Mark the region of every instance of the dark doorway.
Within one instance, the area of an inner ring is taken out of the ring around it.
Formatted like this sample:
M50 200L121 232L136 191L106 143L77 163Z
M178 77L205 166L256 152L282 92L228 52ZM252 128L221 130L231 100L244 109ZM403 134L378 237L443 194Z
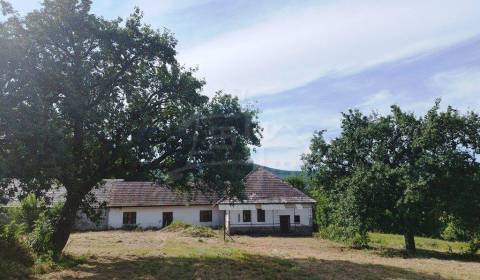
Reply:
M290 225L290 215L280 215L280 232L283 233L289 233Z
M163 212L162 227L165 227L171 224L173 220L173 212Z

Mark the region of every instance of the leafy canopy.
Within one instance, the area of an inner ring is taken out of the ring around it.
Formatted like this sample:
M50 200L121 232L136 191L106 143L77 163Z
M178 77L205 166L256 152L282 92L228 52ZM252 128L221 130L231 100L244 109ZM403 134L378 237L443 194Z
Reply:
M367 241L367 230L375 230L404 233L408 250L415 251L414 234L437 235L443 220L454 220L459 227L467 231L472 242L478 239L479 232L480 194L480 117L473 112L462 115L456 110L450 107L445 111L440 111L439 102L423 117L417 117L413 114L402 111L398 106L392 106L391 113L385 116L374 114L367 116L356 110L343 114L341 135L328 143L324 140L323 132L316 133L312 140L309 153L303 156L304 168L312 179L314 192L318 197L317 221L319 225L348 239L355 239L364 245Z
M44 194L54 183L67 189L67 199L56 226L55 238L58 250L63 247L76 211L88 192L105 178L123 178L127 180L152 180L188 190L210 191L229 196L241 195L243 186L242 178L251 168L249 161L249 146L259 146L261 129L254 109L241 107L237 98L221 93L210 99L200 92L205 82L194 77L195 70L183 67L175 59L177 42L170 32L156 30L142 23L142 14L137 8L124 23L121 19L107 20L90 13L91 0L44 0L41 8L21 17L4 1L0 2L5 18L0 24L0 164L1 196L14 193L13 185L22 193Z

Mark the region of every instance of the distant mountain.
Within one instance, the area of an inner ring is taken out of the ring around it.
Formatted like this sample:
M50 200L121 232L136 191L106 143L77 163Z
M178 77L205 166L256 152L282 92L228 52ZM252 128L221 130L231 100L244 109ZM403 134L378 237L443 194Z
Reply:
M290 171L278 169L272 168L269 167L256 164L254 165L257 167L262 167L264 168L275 175L281 178L284 178L290 176L296 176L301 175L301 171Z

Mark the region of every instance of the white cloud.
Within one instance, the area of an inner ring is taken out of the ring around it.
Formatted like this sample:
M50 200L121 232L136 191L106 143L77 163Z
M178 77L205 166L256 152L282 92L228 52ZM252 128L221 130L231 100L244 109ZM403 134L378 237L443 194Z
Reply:
M283 107L268 110L261 114L262 117L261 124L264 129L263 134L262 145L252 156L253 160L259 164L281 169L294 170L299 170L301 166L300 158L302 154L308 152L310 141L314 131L318 129L327 129L327 138L336 134L340 126L341 113L328 113L306 107L298 108L289 108Z
M145 14L147 20L154 19L165 14L169 13L173 13L180 10L185 9L191 8L195 6L201 5L213 1L211 0L134 0L132 6L136 6L140 7Z
M435 97L430 97L422 98L418 96L412 94L412 92L407 92L400 90L396 90L393 93L391 90L383 89L371 95L367 96L363 102L357 106L361 111L367 114L374 112L384 115L391 113L391 105L399 105L401 109L409 112L413 112L418 115L422 115L426 112L434 105Z
M374 111L383 114L387 114L390 110L390 106L393 104L398 104L399 100L388 90L381 90L376 93L367 97L359 106L359 108L365 111L370 112Z
M480 106L480 68L463 68L459 69L438 73L433 76L430 81L430 85L434 90L438 91L444 106L451 105L455 108L466 111L469 110L473 110L477 111Z
M206 93L210 94L219 89L224 89L241 97L246 97L277 92L301 86L326 74L333 73L342 74L363 69L381 63L395 60L427 50L451 44L463 40L480 32L480 2L475 0L447 1L430 0L424 1L384 1L371 0L351 2L345 1L328 2L296 10L289 9L277 12L264 21L244 29L231 32L180 53L180 60L187 65L199 65L200 69L199 75L207 79Z

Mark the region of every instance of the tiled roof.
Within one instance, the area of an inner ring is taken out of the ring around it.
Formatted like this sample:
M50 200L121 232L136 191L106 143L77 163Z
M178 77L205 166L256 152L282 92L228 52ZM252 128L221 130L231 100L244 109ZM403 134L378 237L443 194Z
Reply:
M246 186L245 191L246 198L242 203L316 203L313 199L265 169L265 168L260 167L250 173L245 178L245 182ZM226 201L225 203L230 203Z
M190 205L211 205L218 201L218 197L213 195L209 196L198 193L192 194L188 194L176 192L166 187L149 182L115 182L110 193L110 197L108 205L110 207L146 206L167 206Z
M108 207L150 206L169 206L192 205L211 205L219 202L219 197L215 195L207 195L199 193L190 194L180 193L163 186L160 186L150 182L128 182L121 180L106 180L104 185L91 191L95 196L99 203L106 202ZM242 201L232 201L236 203L315 203L314 200L273 174L261 167L260 167L250 173L245 178L245 182L246 186L245 191L246 199ZM64 200L65 192L65 188L55 188L46 195L54 201L59 201ZM222 201L223 204L231 203L231 201Z
M199 193L192 194L188 194L176 192L166 187L157 185L150 182L134 182L114 181L109 194L109 198L108 207L115 207L142 206L167 206L190 205L210 205L218 202L219 198L215 195L207 195ZM246 186L245 193L247 199L243 201L233 201L236 203L315 203L315 200L311 198L281 179L277 177L265 169L260 167L246 176L245 181ZM223 201L222 203L231 203L231 201Z

